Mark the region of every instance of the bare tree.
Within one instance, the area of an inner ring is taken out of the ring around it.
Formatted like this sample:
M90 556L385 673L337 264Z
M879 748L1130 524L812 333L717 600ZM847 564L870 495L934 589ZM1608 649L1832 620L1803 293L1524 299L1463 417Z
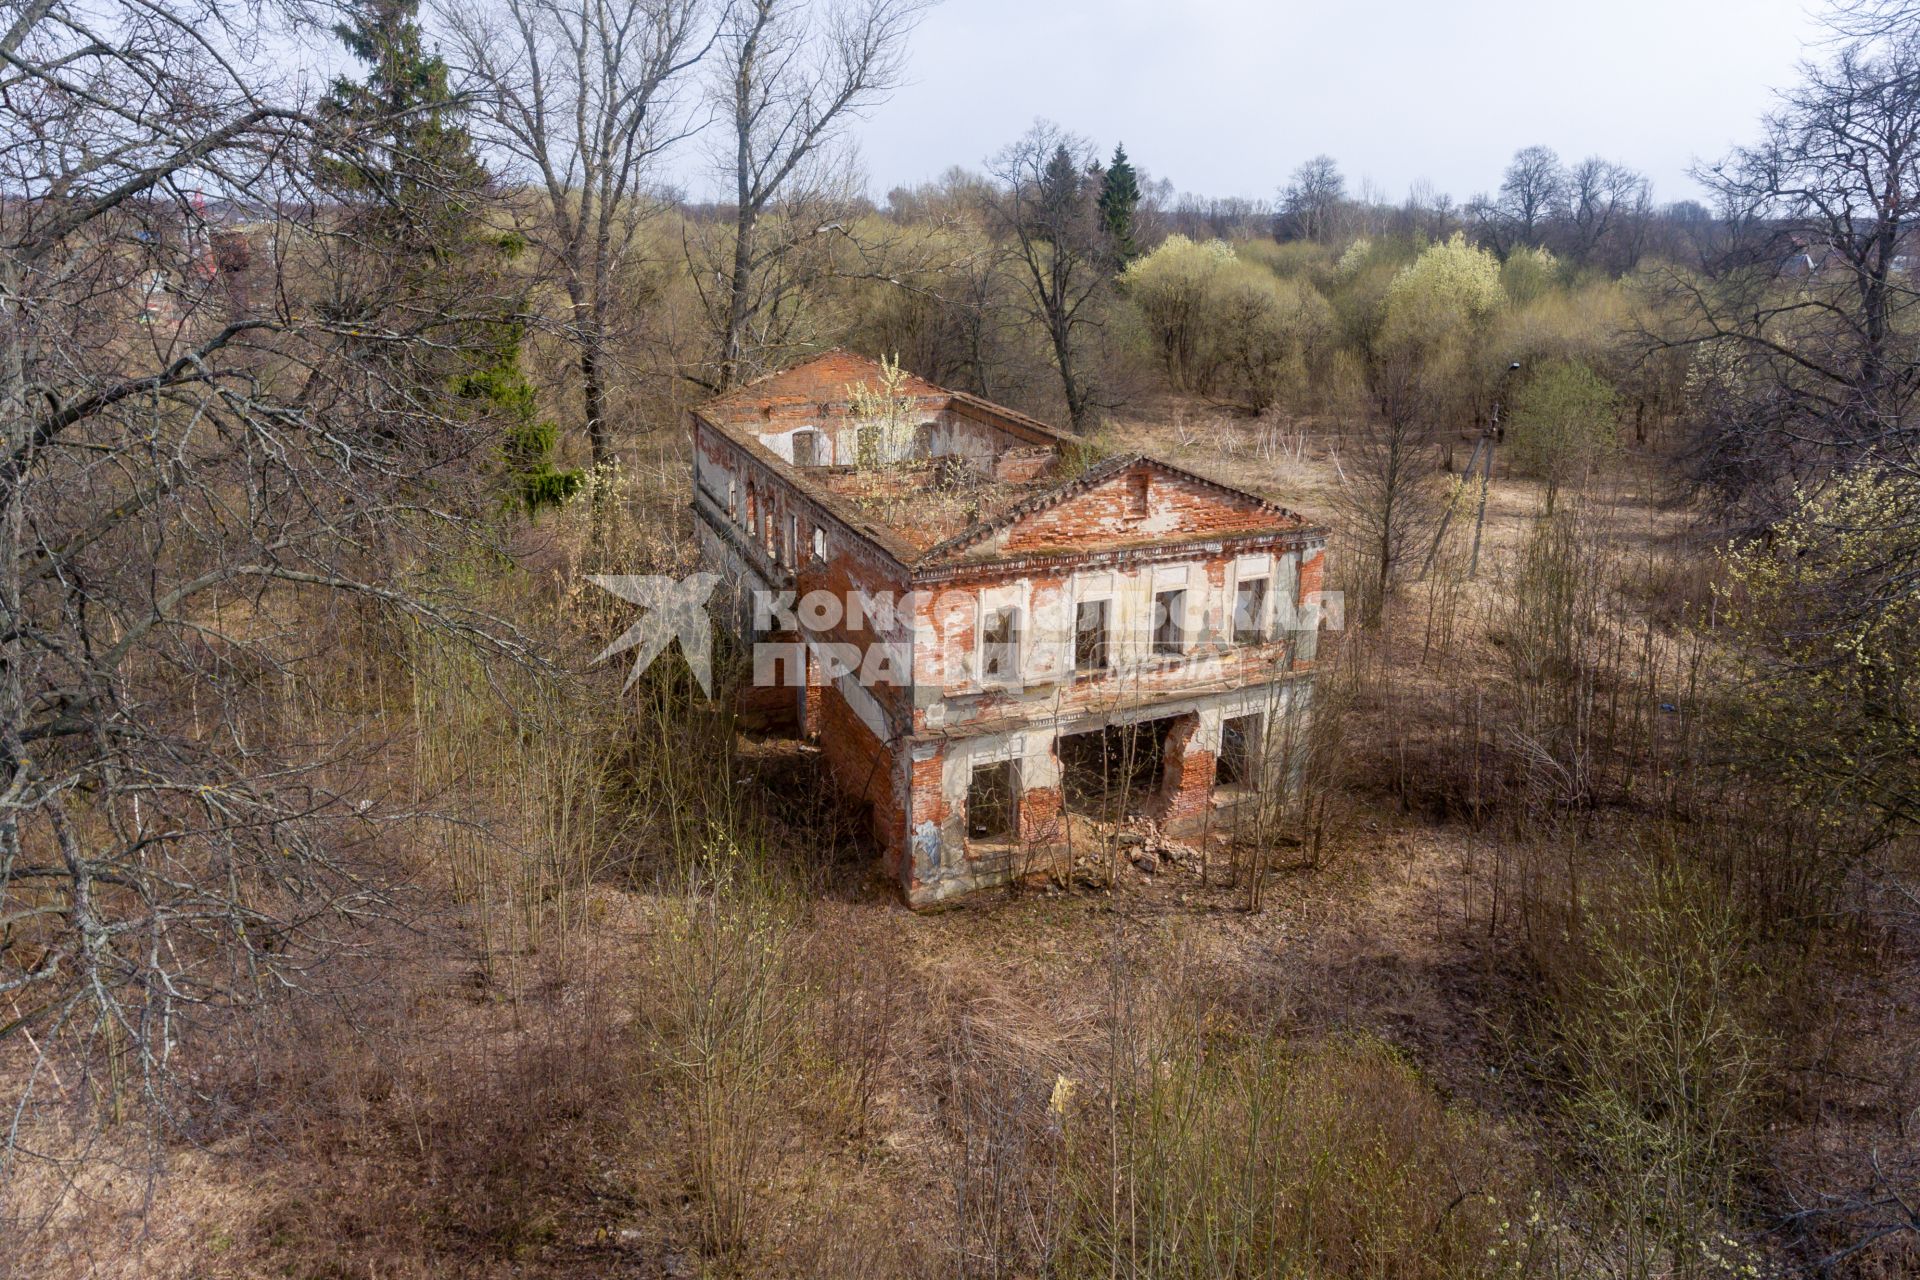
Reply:
M1280 194L1280 211L1277 230L1285 237L1324 242L1334 237L1340 212L1346 201L1345 180L1333 158L1323 153L1299 165Z
M320 693L341 636L397 620L483 639L499 629L423 585L417 561L448 554L490 502L463 477L490 435L445 403L443 386L393 387L393 347L458 344L470 319L457 299L436 297L435 318L403 332L364 312L343 323L327 313L354 219L304 186L319 157L354 153L274 78L266 56L247 57L249 34L220 28L221 10L165 0L33 0L0 36L0 327L0 896L0 1056L9 1093L0 1139L0 1215L14 1159L32 1144L35 1099L144 1108L164 1123L182 1102L174 1064L205 1029L275 993L311 990L391 905L391 887L365 855L385 814L359 785L373 741Z
M1909 39L1920 27L1920 4L1912 0L1835 0L1830 10L1824 17L1826 24L1841 38L1849 40Z
M1402 209L1403 224L1416 235L1427 241L1444 240L1455 227L1457 217L1461 211L1450 194L1439 190L1427 179L1419 179L1411 185Z
M1849 45L1827 66L1811 67L1767 122L1765 138L1699 175L1720 196L1728 241L1704 274L1665 272L1670 311L1679 322L1650 337L1654 344L1696 351L1695 377L1715 390L1697 397L1695 476L1758 522L1770 519L1800 486L1833 469L1866 460L1905 467L1915 462L1914 395L1920 388L1920 349L1913 338L1917 291L1905 264L1920 205L1920 41L1906 39L1881 46Z
M1043 120L994 158L990 168L1000 187L988 197L989 223L1012 243L1022 281L1026 313L1047 332L1072 428L1085 430L1093 404L1092 386L1083 366L1084 334L1098 322L1098 303L1108 290L1114 266L1098 218L1095 184L1090 181L1091 149L1084 141Z
M1502 180L1498 209L1507 226L1508 244L1543 244L1546 228L1561 212L1566 198L1566 173L1557 155L1551 148L1537 145L1524 148L1516 153Z
M439 13L474 81L470 89L488 104L488 138L540 195L543 206L533 224L535 240L560 275L570 310L563 332L575 348L592 462L600 465L611 453L607 392L618 279L635 252L641 228L658 207L657 157L692 128L677 95L715 40L708 0L446 0Z
M719 341L716 387L725 388L742 379L763 343L758 332L792 295L794 285L779 270L801 245L824 235L848 232L851 183L839 180L831 162L834 145L860 113L885 99L902 81L907 39L933 0L849 0L820 7L797 0L744 0L731 10L720 37L717 77L730 148L728 163L734 182L733 234L719 297L712 304ZM768 235L768 212L781 200L790 206L781 225Z
M1398 349L1381 354L1368 374L1368 390L1352 440L1354 447L1343 467L1347 482L1340 496L1370 572L1360 614L1365 625L1376 625L1383 615L1386 600L1406 564L1426 552L1442 515L1444 502L1435 453L1437 413L1427 378L1414 352Z
M1566 175L1567 226L1566 249L1577 262L1602 264L1614 270L1628 270L1638 263L1642 235L1652 199L1646 178L1626 166L1594 156L1577 163Z

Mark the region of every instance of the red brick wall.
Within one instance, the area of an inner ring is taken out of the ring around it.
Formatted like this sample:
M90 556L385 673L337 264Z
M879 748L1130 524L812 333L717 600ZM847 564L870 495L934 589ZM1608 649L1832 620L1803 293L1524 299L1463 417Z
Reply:
M901 810L895 776L895 754L882 743L853 711L837 688L828 686L820 692L819 739L828 768L842 794L869 807L873 836L883 846L885 863L890 873L898 874L905 838L905 816Z
M1303 599L1324 589L1325 553L1322 549L1313 551L1301 564L1299 578L1299 592Z
M1304 602L1324 589L1325 567L1325 552L1323 548L1312 552L1304 557L1299 572L1299 601ZM1293 670L1304 671L1311 669L1314 664L1313 660L1295 659Z
M910 765L911 809L909 824L912 831L917 831L930 822L935 831L942 831L955 814L944 796L943 782L945 763L945 753L937 753L927 760L913 760ZM897 864L889 862L888 871L897 875L900 869ZM943 853L943 858L960 856L957 849ZM904 887L909 896L914 891L914 885L908 882Z
M1090 542L1208 534L1222 535L1270 528L1286 519L1269 510L1235 502L1207 486L1140 466L1018 523L1004 535L1003 549L1009 553L1087 546ZM1142 515L1139 505L1139 479L1147 476L1146 509Z
M1055 455L1053 449L1023 448L1008 451L994 463L994 478L999 482L1021 484L1035 480L1052 464Z
M805 560L795 577L796 619L804 629L808 616L798 605L812 591L826 592L838 603L837 620L818 637L828 642L852 644L864 652L884 639L874 618L868 616L863 605L858 627L853 625L853 602L858 592L876 600L891 594L897 610L906 608L906 587L883 559L860 543L843 537L837 539L829 532L829 558L824 562ZM910 672L902 666L886 668L894 680L870 685L867 689L897 723L906 724L911 703ZM911 620L903 616L895 627L910 630ZM811 538L810 530L803 528L802 538ZM910 661L910 651L901 656Z
M1168 733L1163 749L1163 778L1161 794L1156 798L1155 816L1165 821L1174 822L1204 813L1209 805L1215 780L1215 755L1196 746L1193 740L1199 729L1198 714L1187 714L1177 718Z
M1022 840L1034 843L1052 843L1063 839L1061 792L1056 788L1035 787L1022 792L1019 803L1019 833Z

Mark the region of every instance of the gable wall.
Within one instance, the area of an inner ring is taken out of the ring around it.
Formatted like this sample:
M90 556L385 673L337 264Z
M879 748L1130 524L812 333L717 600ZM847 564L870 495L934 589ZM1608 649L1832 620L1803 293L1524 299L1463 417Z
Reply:
M1277 520L1272 510L1235 503L1207 485L1144 468L1129 470L1083 493L1024 519L997 536L998 549L1009 554L1035 550L1084 546L1105 541L1130 541L1204 534L1231 534L1271 527ZM1147 476L1146 510L1140 514L1136 485L1141 474Z

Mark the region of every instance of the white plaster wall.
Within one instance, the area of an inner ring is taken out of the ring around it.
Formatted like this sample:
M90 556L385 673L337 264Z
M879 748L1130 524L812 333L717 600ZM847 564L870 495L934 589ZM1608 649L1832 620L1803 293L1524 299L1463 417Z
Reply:
M943 761L942 790L945 799L956 814L963 809L973 770L977 766L1013 759L1019 762L1019 783L1021 790L1058 787L1060 783L1059 764L1053 753L1054 733L1050 728L1039 727L1013 732L989 735L949 745Z

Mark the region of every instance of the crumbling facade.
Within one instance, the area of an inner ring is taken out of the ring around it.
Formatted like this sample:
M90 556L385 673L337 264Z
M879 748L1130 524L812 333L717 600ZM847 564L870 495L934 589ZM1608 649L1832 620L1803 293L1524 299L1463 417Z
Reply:
M1124 791L1123 808L1187 835L1260 788L1290 783L1276 739L1296 740L1309 706L1325 531L1254 495L1140 454L1096 459L1079 439L992 403L906 376L893 380L884 416L854 395L886 380L880 365L834 351L707 404L693 413L694 506L704 559L728 582L715 600L738 635L755 645L756 686L785 703L802 733L818 742L837 785L867 808L886 868L917 907L1053 865L1096 820L1125 817L1113 808L1095 813L1105 792Z

